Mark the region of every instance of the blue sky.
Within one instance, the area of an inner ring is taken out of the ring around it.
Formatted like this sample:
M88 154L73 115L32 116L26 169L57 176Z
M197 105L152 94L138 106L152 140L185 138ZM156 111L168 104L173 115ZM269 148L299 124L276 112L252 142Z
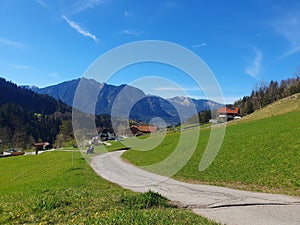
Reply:
M236 1L164 0L130 0L126 1L116 0L0 0L0 76L12 81L20 85L33 84L42 87L81 77L91 63L106 52L120 45L135 41L148 40L162 40L176 43L190 50L202 58L214 73L223 91L226 102L231 102L245 95L249 95L252 89L262 81L279 80L291 77L300 65L300 3L296 1L266 0ZM107 82L114 84L128 83L144 77L156 76L165 78L177 83L192 97L201 98L203 95L188 76L183 76L179 70L163 65L146 63L126 68L115 75ZM133 82L147 93L154 94L159 90L159 94L165 97L177 95L176 88L169 83L159 82L151 83Z

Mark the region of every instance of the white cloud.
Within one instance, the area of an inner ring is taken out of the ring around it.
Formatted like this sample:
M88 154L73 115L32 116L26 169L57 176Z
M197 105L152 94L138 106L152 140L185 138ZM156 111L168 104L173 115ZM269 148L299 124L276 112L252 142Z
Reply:
M44 8L48 9L48 7L46 3L42 0L35 0L38 4Z
M4 39L0 38L0 44L4 45L13 46L11 47L21 48L25 46L21 43L13 41L6 39Z
M207 46L207 43L200 43L202 44L197 44L192 46L192 48L201 48Z
M261 66L263 55L263 53L258 48L254 48L255 56L254 58L249 64L245 70L246 71L244 72L253 77L256 77L261 71Z
M11 64L10 66L14 68L24 70L33 68L31 66L23 65Z
M142 31L138 31L128 30L123 30L122 33L128 35L132 36L136 36L136 37L141 35L142 33Z
M89 32L78 24L70 20L65 16L62 16L65 21L69 24L69 26L84 36L89 37L95 41L97 44L98 40L97 37Z
M296 46L282 55L281 57L280 55L280 59L285 58L298 52L300 52L300 45L298 46Z
M65 14L69 15L70 16L76 14L89 8L94 8L97 6L95 5L101 4L105 2L105 0L77 0L66 10Z
M300 51L300 12L298 11L288 10L283 13L280 17L276 19L271 22L271 25L276 32L285 38L288 42L290 46L290 49L281 56L280 58L284 58L296 53Z

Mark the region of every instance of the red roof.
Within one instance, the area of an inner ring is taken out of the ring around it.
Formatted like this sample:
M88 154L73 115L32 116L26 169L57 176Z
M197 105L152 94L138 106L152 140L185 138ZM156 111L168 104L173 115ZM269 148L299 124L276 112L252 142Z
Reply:
M43 142L45 143L38 143L32 144L35 146L46 146L51 145L47 142Z
M132 128L135 128L142 132L147 133L149 133L157 131L158 127L156 126L146 126L148 125L140 126L134 126L136 125L132 126Z
M224 108L219 108L218 111L218 113L225 114L238 114L239 112L239 108L228 108L222 107Z

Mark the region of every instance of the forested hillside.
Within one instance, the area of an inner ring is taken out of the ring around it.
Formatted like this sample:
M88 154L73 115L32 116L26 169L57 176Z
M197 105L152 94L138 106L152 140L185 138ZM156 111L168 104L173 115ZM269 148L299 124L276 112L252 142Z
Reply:
M11 147L14 148L21 148L26 149L31 148L32 144L36 142L48 142L54 147L76 146L74 138L72 123L72 108L59 100L57 100L47 94L40 94L32 91L26 87L20 87L11 82L9 82L4 79L0 78L0 138L1 142L0 147L0 151ZM115 131L112 128L110 115L101 114L95 116L95 123L98 131L107 130L111 133ZM125 129L123 123L121 119L116 127L120 129ZM105 105L103 102L107 101L111 98L105 95L100 101ZM78 112L83 114L81 118L93 116L83 113L85 112Z
M24 109L31 112L37 113L41 113L45 115L49 115L57 111L64 113L65 112L70 111L70 107L63 103L47 95L38 94L30 90L19 87L15 84L11 82L9 82L2 78L0 78L0 106L9 103L13 103L20 106Z
M240 108L240 115L243 116L249 115L257 110L262 108L270 104L279 100L293 95L300 92L300 68L299 72L295 74L295 78L291 78L284 80L279 81L281 82L272 81L268 84L263 82L259 85L251 92L250 96L245 96L232 104L227 105L228 108L233 107L231 106ZM210 111L212 110L204 110L190 117L186 122L189 123L208 123L210 118L212 118L212 114L216 116L217 110Z
M0 78L0 137L2 149L10 147L23 148L31 148L31 145L36 142L46 141L54 145L57 134L60 132L60 128L63 120L71 120L71 108L65 104L47 95L41 95L37 94L32 91L22 88L10 82L8 82L4 79Z
M46 115L38 113L29 112L19 105L12 103L0 104L0 138L2 142L1 145L7 148L9 147L26 148L26 149L31 148L32 143L46 141L52 144L55 142L56 135L59 133L59 129L62 122L62 116L64 115L57 112L50 115Z
M234 103L234 106L240 108L240 112L242 116L248 115L257 110L276 101L300 92L300 77L296 75L296 78L292 78L283 80L279 83L276 81L272 81L268 84L263 83L258 87L254 90L252 92L250 96L246 96L239 100Z
M31 148L33 143L38 142L49 142L53 147L72 146L76 145L74 138L72 124L72 108L64 103L47 95L38 94L30 90L18 86L1 78L0 79L0 152L8 148L20 148L27 149ZM110 115L97 115L95 118L95 122L99 131L107 128L111 133L112 131Z

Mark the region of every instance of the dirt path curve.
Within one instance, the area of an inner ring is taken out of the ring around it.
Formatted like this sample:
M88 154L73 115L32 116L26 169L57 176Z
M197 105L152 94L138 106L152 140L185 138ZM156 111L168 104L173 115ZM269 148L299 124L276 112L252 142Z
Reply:
M182 206L190 208L196 213L224 224L233 225L281 225L285 224L294 225L300 225L300 198L294 198L289 196L250 192L215 186L191 184L177 181L176 180L148 172L126 163L120 157L124 151L118 151L100 155L93 157L91 165L97 174L104 178L125 188L138 192L144 192L150 190L157 192L171 200L177 202Z

